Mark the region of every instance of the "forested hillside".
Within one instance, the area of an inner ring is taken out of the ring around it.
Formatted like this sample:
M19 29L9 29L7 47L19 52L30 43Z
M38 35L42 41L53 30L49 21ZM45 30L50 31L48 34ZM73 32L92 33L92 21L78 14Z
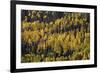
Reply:
M82 60L86 60L90 58L90 20L90 14L88 13L69 12L64 12L48 11L44 11L26 10L22 10L21 13L21 48L21 61L22 63L33 62L44 62L59 61L63 61Z

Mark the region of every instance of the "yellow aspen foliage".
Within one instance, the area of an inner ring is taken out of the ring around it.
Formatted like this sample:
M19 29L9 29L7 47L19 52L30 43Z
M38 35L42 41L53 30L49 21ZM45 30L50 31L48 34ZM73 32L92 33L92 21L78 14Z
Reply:
M55 22L56 25L59 25L61 21L60 19L57 19Z
M86 60L90 58L90 22L88 18L89 14L88 13L74 12L62 12L46 11L30 10L26 10L25 16L22 15L21 28L21 35L22 51L21 62L25 63L28 62L43 62L60 61L77 60ZM24 11L25 13L25 10Z
M44 30L42 28L40 31L41 36L43 37L44 35Z

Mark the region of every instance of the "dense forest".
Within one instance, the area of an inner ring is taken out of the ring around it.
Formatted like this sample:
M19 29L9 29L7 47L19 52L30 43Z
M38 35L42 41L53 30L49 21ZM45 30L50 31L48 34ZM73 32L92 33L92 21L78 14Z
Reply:
M64 61L81 60L86 60L90 58L90 20L90 14L88 13L70 12L65 12L47 11L29 10L22 10L21 13L21 61L22 63L33 62L45 62L60 61Z

